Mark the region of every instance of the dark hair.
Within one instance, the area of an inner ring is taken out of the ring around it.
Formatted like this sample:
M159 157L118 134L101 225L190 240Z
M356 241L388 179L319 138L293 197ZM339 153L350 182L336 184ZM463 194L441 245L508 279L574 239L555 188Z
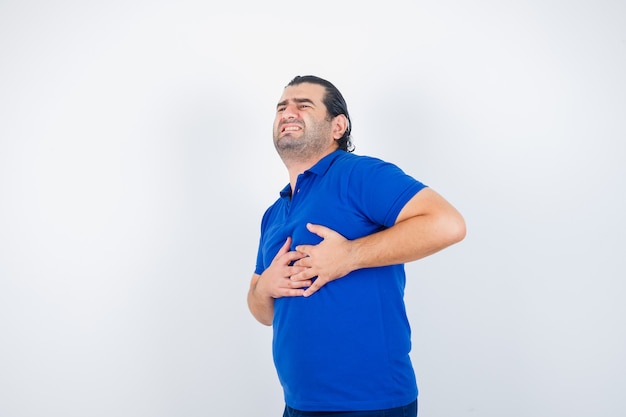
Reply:
M340 91L330 82L316 76L310 75L304 76L297 76L291 80L287 86L292 86L304 83L309 83L321 85L325 88L326 93L323 99L323 103L327 110L328 115L332 118L342 114L346 116L347 120L347 127L342 137L337 140L340 149L351 153L355 148L352 142L351 133L351 128L352 126L346 103Z

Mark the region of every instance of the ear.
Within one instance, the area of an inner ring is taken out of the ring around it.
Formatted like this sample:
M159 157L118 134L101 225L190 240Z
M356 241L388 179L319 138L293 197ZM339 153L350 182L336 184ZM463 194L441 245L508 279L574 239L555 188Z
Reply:
M333 138L336 140L340 139L348 128L348 121L345 115L341 114L333 118L332 124L332 128Z

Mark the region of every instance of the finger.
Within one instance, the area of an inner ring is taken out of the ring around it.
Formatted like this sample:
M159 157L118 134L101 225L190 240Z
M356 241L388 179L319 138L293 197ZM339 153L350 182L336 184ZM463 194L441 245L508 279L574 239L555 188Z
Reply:
M293 281L301 281L310 280L316 277L318 273L311 268L304 268L304 269L297 273L291 275L290 278Z
M305 255L305 256L300 257L296 262L294 262L293 266L296 266L304 268L309 268L312 266L312 262L310 257ZM302 252L297 252L300 253Z
M296 266L295 263L306 256L301 253L296 251L290 251L292 252L288 252L285 254L281 256L283 256L282 260L287 264L294 262L294 266Z
M289 250L291 243L291 237L288 237L283 245L278 252L274 259L277 259L283 255L289 252Z
M306 256L309 256L310 254L311 249L315 246L312 245L299 245L294 249L298 252Z
M307 223L306 227L310 232L314 233L323 238L327 238L328 234L333 230L329 228L324 226L311 223Z
M289 279L293 279L294 276L299 275L304 271L305 271L309 268L297 266L289 266L286 275Z
M312 283L308 288L304 290L303 295L304 297L308 297L312 295L320 289L326 282L325 282L319 278L313 282Z
M290 289L284 288L279 292L279 296L275 298L286 297L294 297L303 296L305 290L301 289Z
M310 280L304 280L302 281L290 281L289 286L289 288L296 289L303 289L311 286L313 282Z

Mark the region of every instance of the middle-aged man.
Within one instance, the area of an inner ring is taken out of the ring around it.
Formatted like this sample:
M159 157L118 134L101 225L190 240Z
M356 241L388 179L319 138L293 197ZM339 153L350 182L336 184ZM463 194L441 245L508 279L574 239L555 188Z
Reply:
M428 256L462 240L466 232L464 219L456 209L435 191L408 175L395 165L376 158L354 154L350 134L352 125L344 98L332 83L315 76L297 76L286 86L277 106L273 129L274 145L288 171L289 181L276 201L263 215L257 260L248 295L249 310L260 323L273 326L273 356L285 401L284 417L306 416L381 417L416 416L418 388L410 357L411 337L404 301L405 276L404 263ZM407 123L402 120L385 120L384 123Z

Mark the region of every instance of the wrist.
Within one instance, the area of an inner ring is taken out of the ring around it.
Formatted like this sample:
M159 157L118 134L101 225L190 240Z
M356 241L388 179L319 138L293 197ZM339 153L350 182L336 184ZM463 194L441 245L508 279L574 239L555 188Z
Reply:
M367 267L364 260L363 253L364 245L363 238L354 240L348 241L349 246L347 259L349 260L349 272Z

